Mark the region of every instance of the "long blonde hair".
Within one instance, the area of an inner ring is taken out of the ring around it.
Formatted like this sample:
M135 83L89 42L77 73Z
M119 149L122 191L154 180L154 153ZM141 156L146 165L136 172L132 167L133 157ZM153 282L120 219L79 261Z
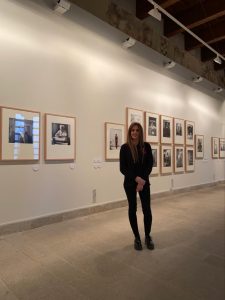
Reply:
M129 127L127 134L127 143L131 151L132 157L134 162L137 162L138 160L138 154L136 145L132 142L131 136L131 132L134 126L137 126L139 130L139 144L143 152L144 148L144 140L143 129L140 123L136 122L133 122Z

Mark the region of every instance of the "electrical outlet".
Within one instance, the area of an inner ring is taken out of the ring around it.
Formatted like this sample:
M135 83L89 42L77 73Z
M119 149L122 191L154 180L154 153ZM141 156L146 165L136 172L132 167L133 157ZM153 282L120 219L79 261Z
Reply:
M93 189L92 192L92 202L95 203L96 203L96 189Z

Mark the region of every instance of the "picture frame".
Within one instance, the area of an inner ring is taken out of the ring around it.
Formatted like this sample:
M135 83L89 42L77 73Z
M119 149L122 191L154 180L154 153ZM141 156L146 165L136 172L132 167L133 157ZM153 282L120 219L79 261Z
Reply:
M219 139L218 137L212 137L211 140L211 148L212 158L214 159L218 159L219 157L220 150Z
M140 123L143 128L144 128L144 112L141 110L127 107L126 110L126 126L128 131L130 125L134 122L136 122Z
M125 128L124 124L113 123L105 122L105 160L119 160L120 149L122 145L125 141Z
M195 123L192 121L190 121L186 120L185 123L185 144L189 146L194 146L194 142L195 130Z
M185 153L184 146L176 146L175 144L174 149L174 173L183 173L185 170Z
M194 147L190 146L186 146L185 157L186 157L185 162L186 173L187 172L194 172L195 168L195 160L194 151Z
M195 138L195 158L198 159L203 159L204 157L204 135L197 135L196 133Z
M76 118L72 116L68 116L55 114L45 113L45 146L44 157L46 161L59 160L75 160L76 138Z
M146 142L153 143L157 143L159 142L160 130L160 119L159 114L149 112L145 112L145 136Z
M173 117L165 116L166 115L161 115L160 118L161 137L161 143L164 144L172 144L173 140Z
M184 145L185 132L184 121L183 119L175 118L174 119L174 127L173 125L174 131L174 144L180 145Z
M219 141L219 158L225 158L225 138L220 138Z
M40 158L40 112L36 111L10 107L1 107L1 138L0 157L2 161L38 161Z
M153 166L151 174L151 176L154 175L159 175L160 173L160 149L159 145L153 144L151 146L153 158Z
M173 170L173 149L172 145L161 145L161 174L172 174Z

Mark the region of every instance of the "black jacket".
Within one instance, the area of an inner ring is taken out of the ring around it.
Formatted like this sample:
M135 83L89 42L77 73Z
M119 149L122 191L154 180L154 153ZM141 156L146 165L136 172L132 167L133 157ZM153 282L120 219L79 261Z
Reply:
M152 152L150 144L145 142L144 144L143 159L142 158L142 152L138 145L139 161L140 162L134 163L132 156L131 151L127 143L122 145L121 149L120 150L120 172L125 176L124 181L124 185L128 186L131 185L136 185L135 178L138 176L145 180L149 185L149 176L152 170L153 164L153 159Z

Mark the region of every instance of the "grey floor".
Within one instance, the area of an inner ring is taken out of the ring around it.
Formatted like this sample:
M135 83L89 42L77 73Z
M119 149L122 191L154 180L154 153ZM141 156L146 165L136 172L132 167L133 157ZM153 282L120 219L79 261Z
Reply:
M225 198L225 186L221 185L178 195L152 200L153 219L153 236L156 246L155 251L150 251L145 248L140 252L133 250L133 239L127 219L127 208L121 208L110 211L46 226L32 230L0 237L0 299L15 300L34 300L107 299L124 300L128 299L147 300L224 300L225 286L225 228L224 220ZM139 206L138 217L141 231L143 236L142 214Z

